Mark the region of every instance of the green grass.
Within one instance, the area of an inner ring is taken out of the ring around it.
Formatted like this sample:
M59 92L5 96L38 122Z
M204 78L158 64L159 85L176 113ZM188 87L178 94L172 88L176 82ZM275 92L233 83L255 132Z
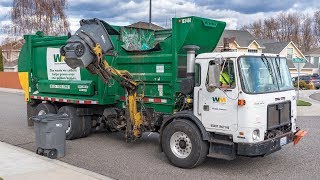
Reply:
M297 106L310 106L313 105L309 102L304 101L302 100L298 100L297 102Z

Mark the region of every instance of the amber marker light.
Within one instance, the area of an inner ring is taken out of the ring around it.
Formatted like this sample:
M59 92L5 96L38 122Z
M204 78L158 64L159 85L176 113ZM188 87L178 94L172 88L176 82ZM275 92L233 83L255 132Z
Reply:
M242 99L239 99L238 102L238 106L244 106L246 103L246 101Z

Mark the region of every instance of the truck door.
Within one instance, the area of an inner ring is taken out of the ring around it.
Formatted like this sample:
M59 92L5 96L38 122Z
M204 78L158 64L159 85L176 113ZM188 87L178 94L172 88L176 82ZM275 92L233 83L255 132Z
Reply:
M238 87L236 82L235 73L235 66L232 60L228 59L225 64L222 73L220 76L220 82L222 87L213 89L208 88L207 82L202 84L202 90L198 93L200 102L199 105L199 109L201 116L202 122L204 126L207 130L218 131L237 131L237 124L238 92L239 94ZM207 79L210 75L207 71Z

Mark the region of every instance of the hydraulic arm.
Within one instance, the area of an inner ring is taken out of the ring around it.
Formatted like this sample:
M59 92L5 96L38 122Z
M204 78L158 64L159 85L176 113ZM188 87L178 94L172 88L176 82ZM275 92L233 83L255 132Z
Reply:
M97 59L92 63L88 65L87 70L93 74L98 74L105 83L108 83L111 78L119 82L126 92L126 114L127 122L126 137L129 139L134 139L140 137L141 135L142 116L141 112L138 111L137 102L143 100L143 93L138 95L137 91L139 83L134 80L128 71L124 70L118 70L109 65L107 61L103 58L102 54L101 45L97 44L93 49L93 51Z
M138 111L137 101L141 101L143 98L143 93L138 95L137 92L139 83L135 81L128 71L124 70L118 70L109 65L104 56L111 53L114 48L111 40L108 34L114 35L118 35L118 32L105 22L98 19L92 19L88 20L81 20L80 23L81 26L74 35L70 36L65 46L61 47L61 55L65 57L65 63L72 68L80 67L85 68L92 74L98 74L105 83L108 83L112 79L116 80L125 89L126 105L125 111L126 123L126 139L135 139L141 136L143 118L142 113Z

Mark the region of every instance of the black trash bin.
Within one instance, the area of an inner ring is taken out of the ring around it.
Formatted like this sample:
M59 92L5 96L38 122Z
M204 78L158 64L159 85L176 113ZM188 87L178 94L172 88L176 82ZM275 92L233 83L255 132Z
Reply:
M34 129L35 133L36 145L37 148L36 153L40 155L44 155L52 159L54 159L62 157L65 155L66 135L66 131L68 127L68 125L69 119L67 115L49 114L44 114L46 115L35 116L31 118L34 122Z

